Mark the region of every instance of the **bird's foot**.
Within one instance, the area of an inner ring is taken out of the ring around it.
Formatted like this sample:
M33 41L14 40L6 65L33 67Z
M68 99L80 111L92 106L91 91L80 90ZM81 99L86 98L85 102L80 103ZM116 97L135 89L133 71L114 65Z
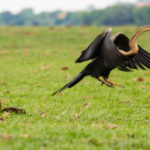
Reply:
M109 80L110 79L106 79L104 80L112 86L112 87L117 86L122 88L126 88L125 87L121 85Z
M104 79L105 82L103 84L107 85L109 87L114 87L114 85L108 82L107 83Z
M109 87L115 87L113 85L105 80L103 80L99 78L97 79L101 82L101 86L105 85L104 84L108 86Z

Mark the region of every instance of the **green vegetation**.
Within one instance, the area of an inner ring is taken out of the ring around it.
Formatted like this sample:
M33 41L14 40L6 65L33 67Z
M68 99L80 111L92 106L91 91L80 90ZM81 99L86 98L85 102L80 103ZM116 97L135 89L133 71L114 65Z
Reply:
M3 103L3 108L7 106L11 106L23 108L28 112L25 115L9 113L1 113L0 122L0 150L21 150L38 149L43 150L47 149L58 150L83 150L101 150L117 150L122 149L126 150L143 149L150 149L150 75L150 71L134 71L130 73L121 72L116 69L111 74L111 79L127 87L124 89L118 87L114 88L103 86L95 79L88 77L73 88L65 90L59 95L52 97L51 94L56 90L61 87L77 75L86 64L74 64L75 59L80 55L81 50L87 47L94 38L107 27L100 28L98 27L49 27L45 28L39 27L22 28L14 27L0 27L0 34L0 97ZM114 34L120 31L126 33L129 37L136 31L137 27L115 27L112 32ZM149 38L149 33L145 33L139 38L138 43L145 49L150 51ZM62 69L63 66L66 70Z
M98 26L103 25L143 25L150 24L150 16L149 18L150 10L150 6L139 8L129 3L120 3L120 4L105 8L106 9L95 10L97 9L83 11L73 12L65 12L58 10L59 11L49 12L42 12L36 15L32 9L25 9L20 12L16 14L12 14L12 13L8 11L0 13L0 25L23 26L33 26L31 25L38 26L56 26L69 25L73 26L84 25L94 25Z

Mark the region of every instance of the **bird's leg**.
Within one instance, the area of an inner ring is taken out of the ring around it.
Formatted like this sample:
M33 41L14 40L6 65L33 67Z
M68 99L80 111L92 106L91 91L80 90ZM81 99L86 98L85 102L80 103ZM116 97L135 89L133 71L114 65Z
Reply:
M105 84L110 87L113 87L112 84L108 83L106 80L102 80L100 77L96 79L98 79L98 81L99 81L103 84L101 85Z
M117 86L123 88L125 87L114 82L107 78L104 78L104 80L108 83L113 86Z

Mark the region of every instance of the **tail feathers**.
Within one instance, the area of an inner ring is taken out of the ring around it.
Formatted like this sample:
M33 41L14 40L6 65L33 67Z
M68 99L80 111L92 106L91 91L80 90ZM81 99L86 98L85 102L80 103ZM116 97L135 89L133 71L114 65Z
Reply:
M52 94L52 96L56 94L58 94L62 91L67 88L71 88L72 87L82 80L84 78L85 74L82 72L71 81L63 87Z

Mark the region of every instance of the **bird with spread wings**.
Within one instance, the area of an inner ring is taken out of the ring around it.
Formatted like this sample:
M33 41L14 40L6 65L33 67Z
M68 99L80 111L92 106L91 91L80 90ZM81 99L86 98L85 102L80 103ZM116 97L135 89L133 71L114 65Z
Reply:
M103 32L99 35L96 38L81 54L79 58L76 60L76 64L84 61L91 60L91 62L71 81L63 87L52 94L53 95L60 93L64 89L73 87L75 85L80 81L86 76L91 75L89 76L93 77L102 83L110 87L118 86L120 87L124 87L110 80L109 77L110 72L114 69L117 68L122 71L131 71L132 69L136 69L141 68L139 69L145 70L145 68L150 68L150 53L149 53L142 48L142 47L138 45L136 41L139 36L144 32L150 30L150 25L141 28L129 39L125 34L121 33L116 34L115 36L111 37L111 28Z

